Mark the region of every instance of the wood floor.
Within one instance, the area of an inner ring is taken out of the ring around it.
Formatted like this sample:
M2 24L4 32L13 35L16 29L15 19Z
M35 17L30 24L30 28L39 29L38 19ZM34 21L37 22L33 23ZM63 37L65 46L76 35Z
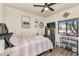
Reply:
M77 56L77 54L71 51L69 51L63 48L58 48L60 47L53 49L52 53L51 51L50 53L49 51L43 54L42 56Z

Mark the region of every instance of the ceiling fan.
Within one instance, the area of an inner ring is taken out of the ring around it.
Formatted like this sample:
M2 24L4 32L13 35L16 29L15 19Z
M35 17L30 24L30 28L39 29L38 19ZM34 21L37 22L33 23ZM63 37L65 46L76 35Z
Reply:
M53 5L57 3L48 3L50 4L46 3L43 5L32 5L35 7L42 7L44 8L40 11L43 12L49 10L54 11L54 9L49 6Z

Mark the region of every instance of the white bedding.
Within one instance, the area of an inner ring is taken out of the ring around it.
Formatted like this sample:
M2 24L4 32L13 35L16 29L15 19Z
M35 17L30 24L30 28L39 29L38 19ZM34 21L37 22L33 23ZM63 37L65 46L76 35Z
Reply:
M49 39L41 36L36 36L37 37L29 38L27 39L27 38L23 38L24 39L20 38L20 42L16 44L15 43L16 47L13 47L13 48L9 48L5 50L5 53L4 53L5 55L9 55L9 56L34 56L37 55L50 49L53 49L53 45L52 45L52 42ZM11 37L11 39L14 39L14 36L13 37ZM16 39L16 38L15 39ZM16 40L17 41L17 40Z

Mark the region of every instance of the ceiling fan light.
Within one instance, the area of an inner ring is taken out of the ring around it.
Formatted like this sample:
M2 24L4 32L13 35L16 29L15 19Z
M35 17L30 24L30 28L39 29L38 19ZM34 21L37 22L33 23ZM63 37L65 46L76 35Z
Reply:
M48 11L49 10L48 7L45 7L45 11Z

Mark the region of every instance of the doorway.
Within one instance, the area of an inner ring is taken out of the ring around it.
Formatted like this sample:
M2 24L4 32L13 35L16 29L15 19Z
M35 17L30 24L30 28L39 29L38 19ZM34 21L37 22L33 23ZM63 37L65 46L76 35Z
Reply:
M53 44L54 47L55 45L55 34L56 26L55 22L50 22L52 23L47 23L47 26L45 28L45 35L44 36L50 39Z

